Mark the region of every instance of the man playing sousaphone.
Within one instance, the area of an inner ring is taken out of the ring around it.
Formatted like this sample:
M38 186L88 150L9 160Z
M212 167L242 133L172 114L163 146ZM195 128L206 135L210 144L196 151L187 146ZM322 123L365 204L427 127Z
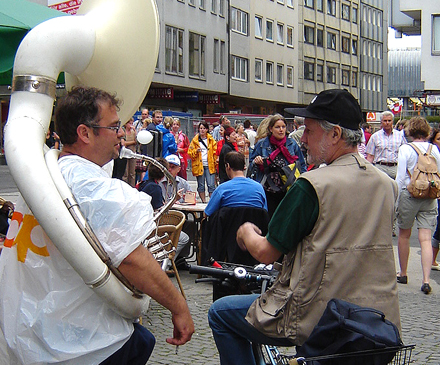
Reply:
M12 363L115 364L145 364L153 350L155 339L147 329L122 317L108 307L100 297L89 288L48 238L24 202L18 202L0 260L0 328L0 359L6 346ZM111 179L101 167L119 154L119 144L123 135L117 111L119 102L114 96L95 88L77 87L59 102L55 115L57 131L63 144L59 165L62 174L77 201L82 212L114 264L133 285L171 311L174 326L173 337L166 340L170 344L181 345L190 340L195 328L189 310L185 301L142 242L156 228L149 196L116 179Z

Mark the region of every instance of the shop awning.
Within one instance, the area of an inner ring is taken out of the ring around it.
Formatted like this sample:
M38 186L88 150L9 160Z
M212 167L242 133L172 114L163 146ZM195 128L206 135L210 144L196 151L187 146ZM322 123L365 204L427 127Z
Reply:
M0 0L0 84L6 85L11 83L12 69L15 56L17 49L21 41L30 29L43 22L49 19L60 16L66 16L67 14L49 8L41 5L24 0Z

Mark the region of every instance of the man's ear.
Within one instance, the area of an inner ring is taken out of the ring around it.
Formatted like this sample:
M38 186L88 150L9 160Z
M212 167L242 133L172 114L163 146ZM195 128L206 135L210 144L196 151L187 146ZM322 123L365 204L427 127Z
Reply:
M77 128L77 134L79 139L84 143L89 143L90 139L90 133L94 133L93 132L90 128L83 124L80 124Z
M332 134L332 139L335 141L333 142L338 142L342 137L342 130L340 126L336 125L333 129Z

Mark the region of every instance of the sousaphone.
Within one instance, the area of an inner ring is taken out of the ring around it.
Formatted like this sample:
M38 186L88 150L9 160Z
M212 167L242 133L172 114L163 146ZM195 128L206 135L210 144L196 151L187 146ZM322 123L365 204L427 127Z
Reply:
M76 16L51 19L35 27L23 40L16 54L13 75L13 87L7 124L5 128L5 151L10 171L23 198L46 233L61 253L89 286L118 313L127 318L135 318L146 312L148 302L145 295L129 291L109 269L89 243L89 239L66 207L77 212L81 222L81 215L57 167L55 154L47 154L47 164L45 157L45 137L50 123L55 96L56 83L59 73L63 71L68 74L66 78L68 87L78 83L99 88L118 95L123 101L119 114L121 120L126 121L133 115L145 97L153 76L159 48L159 21L155 0L84 0Z

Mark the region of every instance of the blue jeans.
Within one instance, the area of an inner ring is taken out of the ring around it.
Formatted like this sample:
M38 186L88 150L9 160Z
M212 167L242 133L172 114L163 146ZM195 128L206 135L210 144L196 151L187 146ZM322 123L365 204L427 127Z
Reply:
M208 318L219 353L220 357L220 364L225 365L256 365L252 350L251 342L256 343L287 347L288 346L293 346L292 342L287 339L273 338L267 336L260 332L248 323L245 319L246 314L250 306L259 295L257 294L249 295L237 295L224 297L213 303L208 313Z
M215 189L215 174L211 174L208 167L203 166L203 174L199 176L196 177L198 185L196 190L200 193L201 192L205 192L205 180L208 187L208 193L212 193Z

